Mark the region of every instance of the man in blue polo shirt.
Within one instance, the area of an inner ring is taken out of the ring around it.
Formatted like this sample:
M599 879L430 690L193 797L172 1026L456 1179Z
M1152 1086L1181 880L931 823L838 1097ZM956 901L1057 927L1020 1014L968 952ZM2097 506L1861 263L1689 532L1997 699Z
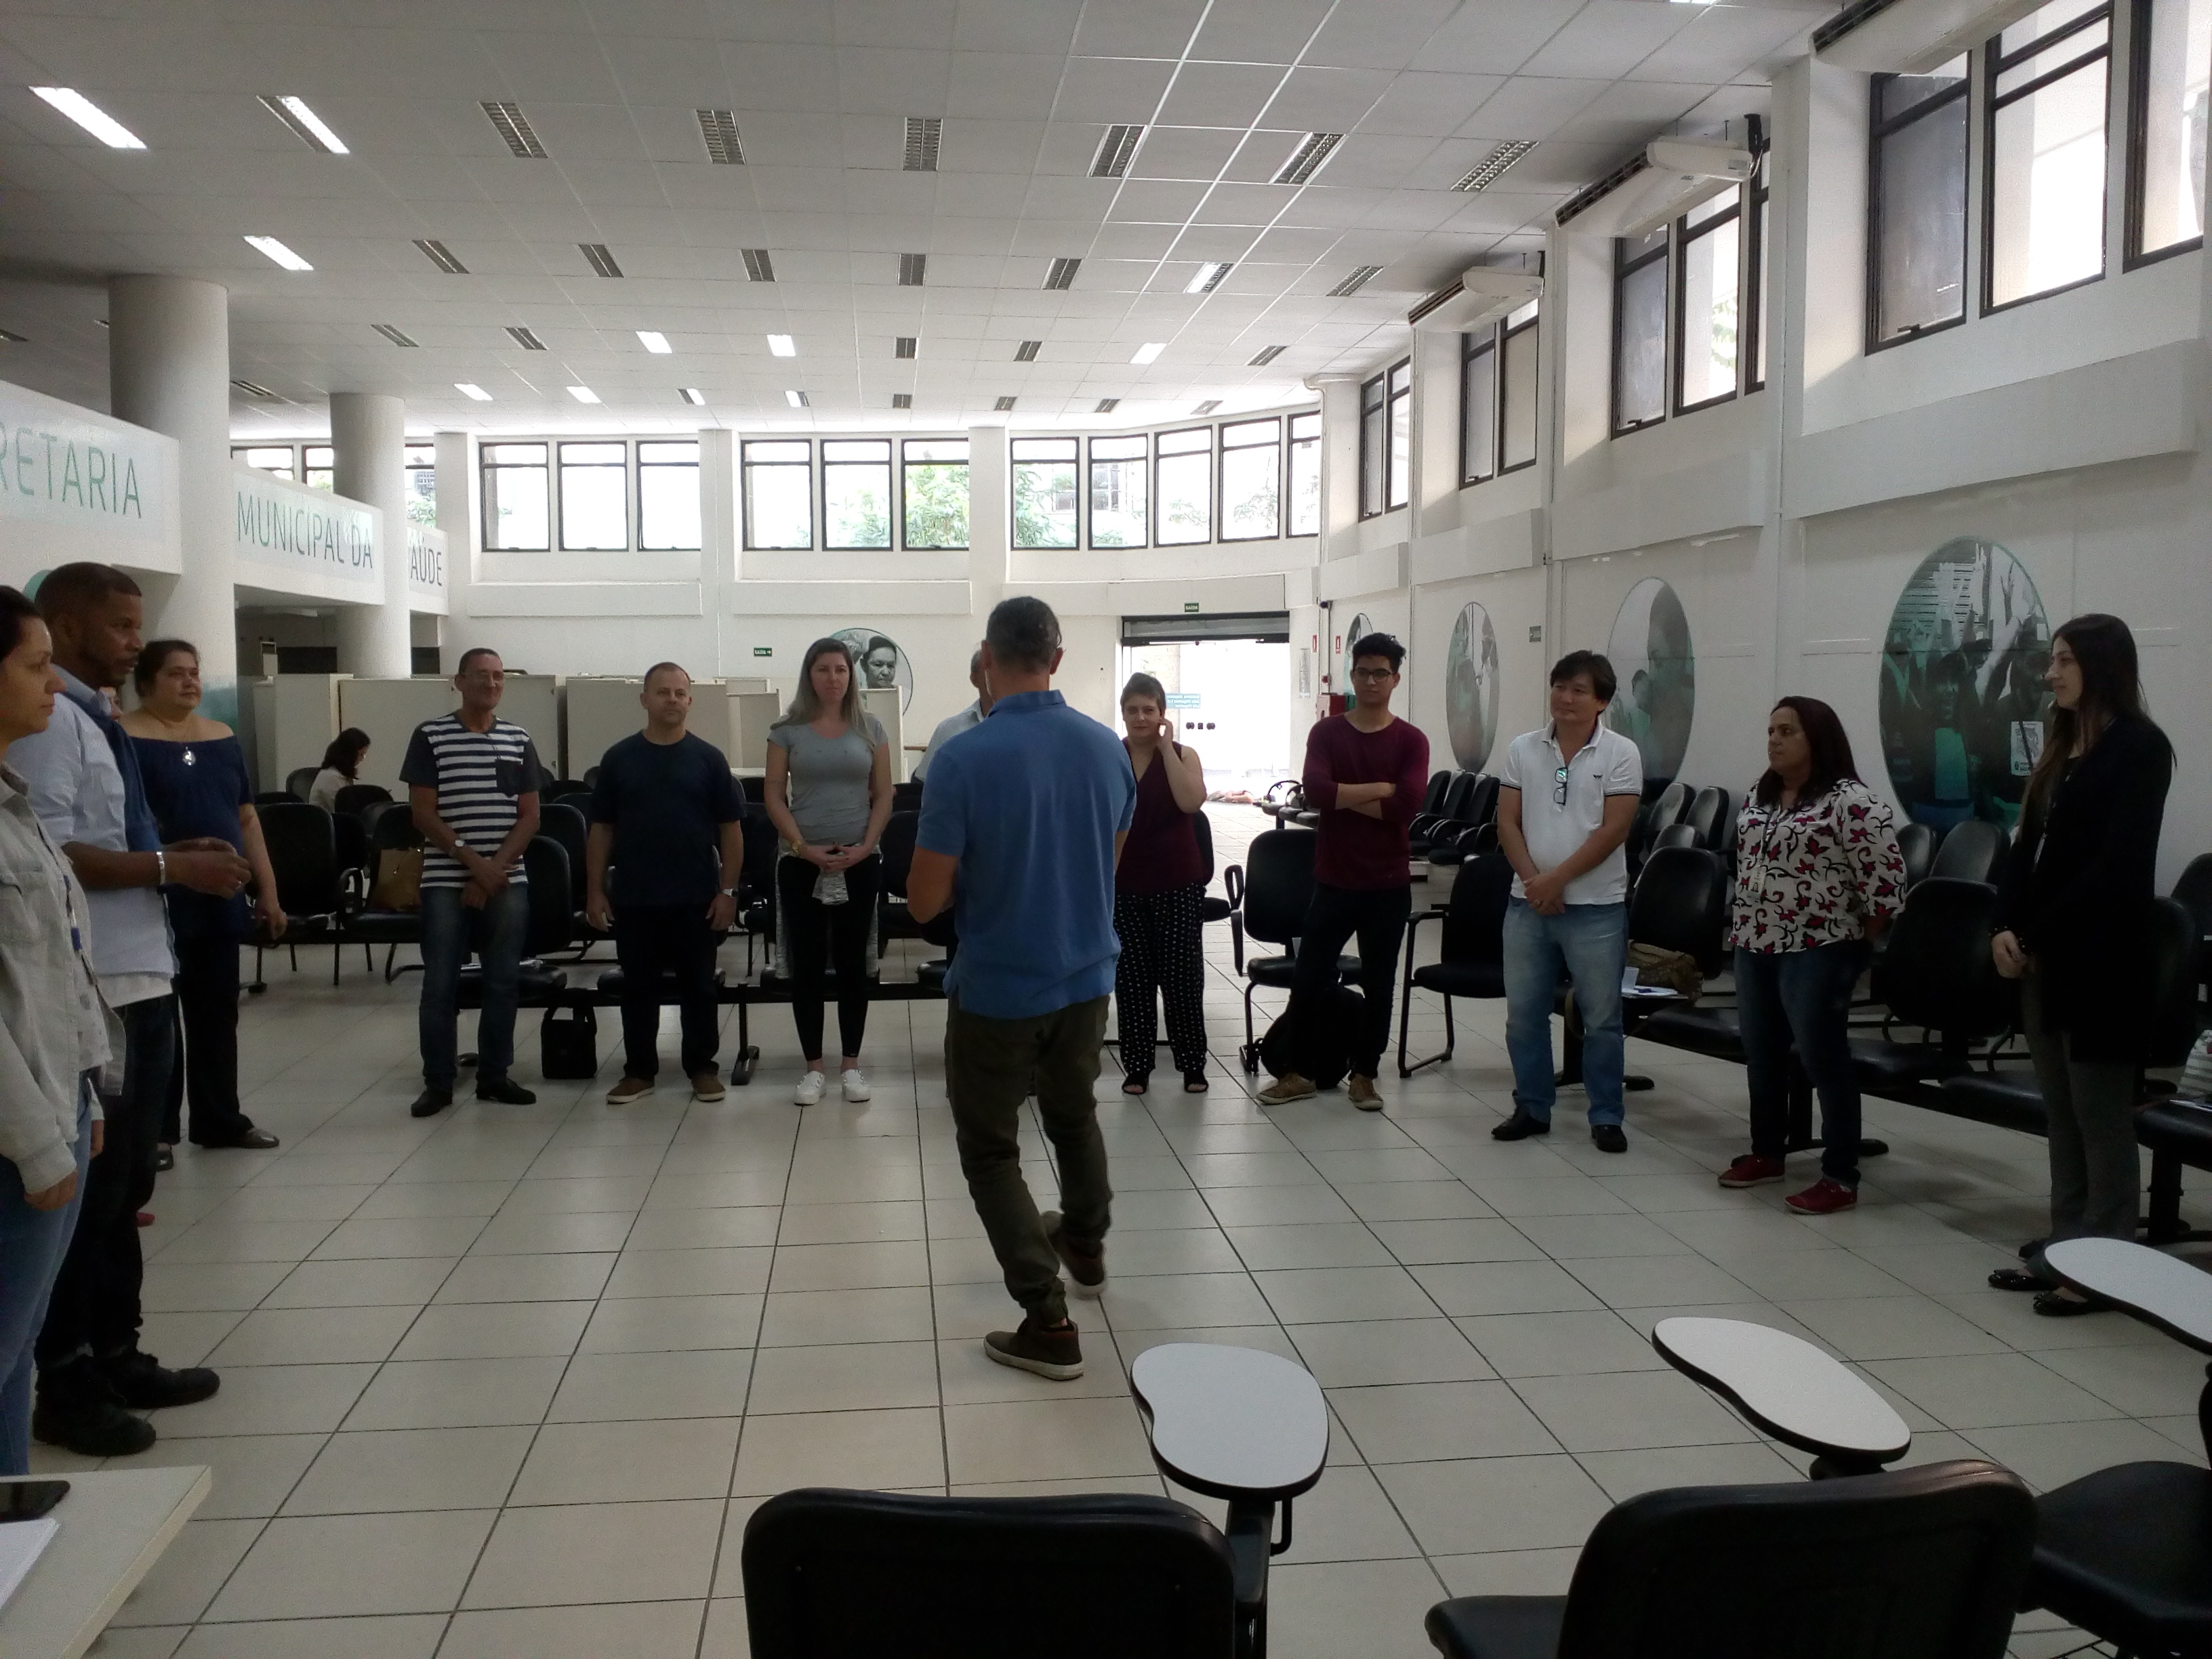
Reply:
M1011 1293L1025 1312L1019 1329L986 1336L988 1358L1057 1381L1080 1376L1084 1362L1060 1273L1064 1265L1079 1294L1100 1295L1111 1193L1093 1094L1120 947L1113 921L1114 870L1133 812L1136 784L1127 752L1111 730L1069 708L1049 683L1062 658L1060 623L1042 600L1023 596L1001 601L989 617L981 658L994 702L988 717L933 761L908 884L909 913L923 922L953 907L960 945L947 976L946 1069L963 1170ZM1040 1214L1020 1170L1019 1116L1033 1079L1045 1129L1057 1152L1063 1212Z

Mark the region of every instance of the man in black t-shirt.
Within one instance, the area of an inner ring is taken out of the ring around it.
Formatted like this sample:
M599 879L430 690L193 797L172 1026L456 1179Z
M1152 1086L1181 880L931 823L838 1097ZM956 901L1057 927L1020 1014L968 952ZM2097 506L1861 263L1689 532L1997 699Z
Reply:
M723 752L685 730L691 703L690 678L682 666L665 661L648 670L640 699L647 717L643 732L612 744L601 761L592 800L586 857L588 920L594 927L614 932L623 978L622 1012L625 1050L624 1076L607 1097L611 1103L628 1103L651 1091L658 1068L657 1035L664 973L674 975L682 1021L682 1066L697 1099L719 1102L726 1094L716 1065L718 1008L712 976L719 938L732 926L743 859L742 798ZM610 906L610 866L616 902Z

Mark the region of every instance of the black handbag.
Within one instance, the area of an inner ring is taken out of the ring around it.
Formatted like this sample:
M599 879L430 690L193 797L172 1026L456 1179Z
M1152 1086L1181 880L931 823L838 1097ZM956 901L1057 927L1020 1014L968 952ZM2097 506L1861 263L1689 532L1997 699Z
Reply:
M549 1079L588 1079L597 1075L596 1011L586 1003L568 1011L573 1017L562 1019L561 1007L547 1008L541 1027L541 1073Z

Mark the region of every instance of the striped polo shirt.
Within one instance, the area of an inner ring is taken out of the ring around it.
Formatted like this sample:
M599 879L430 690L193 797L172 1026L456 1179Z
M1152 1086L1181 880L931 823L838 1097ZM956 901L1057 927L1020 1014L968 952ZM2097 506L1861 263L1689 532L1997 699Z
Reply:
M438 814L463 844L482 854L492 854L516 824L520 796L538 791L544 776L532 739L522 726L498 719L483 733L468 729L455 712L425 722L415 729L399 776L405 784L436 789ZM424 887L465 886L468 873L458 860L435 847L425 847L422 881ZM523 862L519 859L507 874L512 884L526 882Z

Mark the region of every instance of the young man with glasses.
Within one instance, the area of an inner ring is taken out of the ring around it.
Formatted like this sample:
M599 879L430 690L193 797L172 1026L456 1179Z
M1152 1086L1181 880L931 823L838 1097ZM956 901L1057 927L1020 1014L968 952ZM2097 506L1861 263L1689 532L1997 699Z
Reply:
M1643 763L1635 742L1601 723L1616 689L1615 672L1604 655L1577 650L1560 659L1550 673L1550 726L1514 739L1501 773L1497 820L1500 846L1516 872L1504 928L1508 1050L1515 1077L1515 1110L1492 1134L1508 1142L1548 1133L1556 1091L1550 1024L1562 970L1571 976L1583 1024L1583 1061L1592 1142L1601 1152L1626 1152L1620 985L1626 956L1627 873L1625 845L1643 789Z
M1319 1029L1337 982L1339 954L1357 936L1365 1019L1352 1039L1346 1096L1360 1110L1380 1111L1383 1103L1375 1084L1387 1042L1399 953L1411 907L1408 828L1421 805L1429 764L1428 741L1417 726L1395 717L1389 708L1406 652L1396 639L1377 632L1360 638L1350 648L1352 707L1310 728L1302 780L1305 802L1322 814L1315 864L1315 886L1300 941L1288 1023L1292 1034L1309 1037ZM1302 1048L1293 1070L1257 1097L1263 1105L1278 1105L1315 1095L1314 1062Z

